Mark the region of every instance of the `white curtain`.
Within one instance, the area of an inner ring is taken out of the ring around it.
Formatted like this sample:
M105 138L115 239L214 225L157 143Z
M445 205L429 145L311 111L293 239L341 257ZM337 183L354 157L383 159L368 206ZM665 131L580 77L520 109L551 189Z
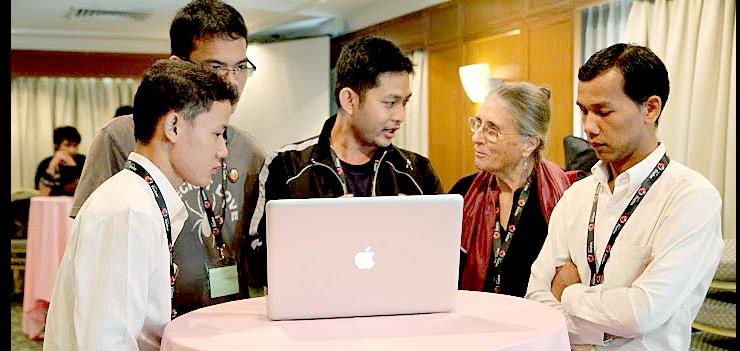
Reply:
M428 56L426 50L420 50L412 52L409 56L414 66L414 73L411 77L411 86L412 96L406 107L406 116L404 121L393 142L397 146L420 154L424 156L428 156L428 136L429 132L428 123Z
M579 66L586 62L589 57L598 51L614 44L624 41L628 17L633 0L612 0L607 3L586 8L581 10L581 48L578 59ZM579 109L574 109L573 128L573 135L586 138L585 134L582 129L582 123ZM577 76L574 76L574 88L576 90L578 81ZM574 100L577 96L577 91L574 91Z
M658 136L665 144L671 157L700 172L712 182L723 197L723 231L726 238L736 238L736 184L736 160L735 156L736 138L735 104L736 92L736 21L734 0L687 0L673 1L661 0L641 1L635 0L628 20L627 41L644 45L652 49L666 64L671 84L670 94L658 128Z
M122 105L131 105L139 81L131 78L82 78L18 77L11 80L11 192L33 188L34 173L39 162L53 153L53 130L57 127L67 125L75 126L81 135L80 153L86 154L90 143L98 130L114 116L116 108Z

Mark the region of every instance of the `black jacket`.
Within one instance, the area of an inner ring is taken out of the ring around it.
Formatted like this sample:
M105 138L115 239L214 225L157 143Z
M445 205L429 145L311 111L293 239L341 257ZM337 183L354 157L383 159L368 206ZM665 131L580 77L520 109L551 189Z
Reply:
M250 285L259 286L266 286L265 205L269 200L291 198L307 198L338 197L347 193L345 187L336 171L332 159L329 138L336 119L335 114L325 122L320 135L297 143L286 145L267 158L260 174L259 197L249 229L251 245L246 245L250 271ZM374 156L375 166L371 186L371 196L420 195L439 194L444 192L441 182L428 159L418 154L391 145L377 151Z

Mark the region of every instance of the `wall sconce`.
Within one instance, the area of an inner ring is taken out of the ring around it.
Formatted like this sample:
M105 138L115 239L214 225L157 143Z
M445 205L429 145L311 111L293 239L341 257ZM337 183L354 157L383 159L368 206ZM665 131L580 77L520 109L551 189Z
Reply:
M490 65L487 63L482 63L480 64L473 64L459 67L459 76L465 92L469 99L475 103L482 103L489 92L503 82L501 78L491 78Z

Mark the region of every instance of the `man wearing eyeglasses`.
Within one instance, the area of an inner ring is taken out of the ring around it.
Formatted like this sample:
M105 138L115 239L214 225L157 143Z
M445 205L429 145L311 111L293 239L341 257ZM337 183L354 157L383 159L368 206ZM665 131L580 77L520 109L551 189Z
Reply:
M242 223L249 220L257 197L256 190L257 176L266 154L253 136L229 125L226 132L228 155L217 174L213 176L210 184L202 188L185 183L177 189L188 211L188 218L179 235L173 232L173 258L176 270L174 308L179 315L204 306L249 297L245 263L242 255L244 235ZM178 11L170 27L171 59L187 61L207 67L224 75L240 94L249 76L257 69L247 57L247 28L241 15L233 7L218 0L195 0ZM125 167L126 159L135 146L133 117L129 115L114 119L104 126L94 140L75 195L71 216L75 216L90 194L104 181Z
M256 210L249 227L251 256L250 268L257 281L266 285L266 251L264 205L271 199L355 196L381 196L438 194L443 192L441 183L427 158L392 145L392 141L405 118L405 106L411 96L409 75L413 72L412 63L392 41L377 37L365 37L348 44L342 49L336 65L336 99L339 110L337 114L328 118L318 136L283 147L267 159L260 175L260 194Z

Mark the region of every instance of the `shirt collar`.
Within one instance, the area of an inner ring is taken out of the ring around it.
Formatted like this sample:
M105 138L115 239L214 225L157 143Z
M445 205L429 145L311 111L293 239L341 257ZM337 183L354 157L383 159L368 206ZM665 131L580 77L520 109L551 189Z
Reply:
M665 146L660 142L658 145L648 156L619 175L615 181L615 186L624 183L629 182L628 193L635 191L639 186L648 176L658 162L666 152ZM600 160L591 168L592 173L600 183L608 189L608 184L610 172L607 163Z
M185 205L176 190L170 182L157 166L144 156L135 152L131 152L127 158L137 163L143 167L152 177L163 195L168 211L171 215L172 223L172 239L174 243L187 217Z

